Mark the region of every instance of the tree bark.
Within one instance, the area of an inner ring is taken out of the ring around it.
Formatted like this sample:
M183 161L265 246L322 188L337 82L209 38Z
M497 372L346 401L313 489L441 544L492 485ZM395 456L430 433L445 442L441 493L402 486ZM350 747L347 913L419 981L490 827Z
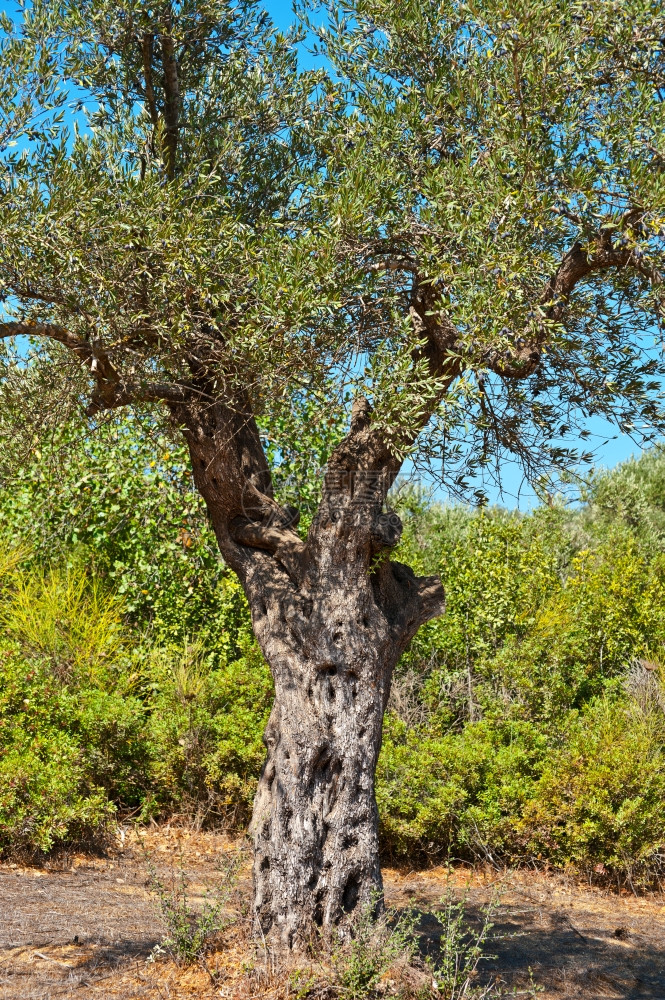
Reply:
M253 601L250 595L255 631L275 680L275 701L264 738L268 754L258 786L251 827L254 849L254 909L257 931L277 951L304 950L318 931L328 934L360 905L382 906L382 885L379 861L378 816L374 791L375 771L381 744L382 725L394 666L421 621L443 611L443 591L437 579L418 580L408 568L379 555L379 564L373 567L357 557L358 527L328 525L329 532L347 553L346 560L316 562L305 570L300 586L274 602L267 587Z
M256 796L251 830L254 847L255 918L262 935L278 950L304 949L316 928L328 930L358 906L379 900L382 887L378 856L378 816L374 793L374 775L380 747L383 717L398 651L374 599L370 577L360 580L351 573L349 579L333 573L315 589L309 587L279 609L272 620L257 623L257 632L275 680L275 701L264 739L268 753Z
M401 533L399 518L384 509L387 489L395 473L387 466L388 454L372 436L366 411L356 408L350 433L331 458L319 509L305 542L294 532L295 512L281 508L272 498L267 467L252 417L217 406L203 410L173 406L189 446L196 485L204 497L224 559L238 573L249 602L255 634L275 680L275 700L264 738L267 754L256 797L251 830L254 846L254 912L256 932L275 951L304 951L316 933L328 934L359 907L372 902L382 907L377 812L373 785L393 667L420 625L444 611L444 597L439 578L417 578L409 568L388 558Z

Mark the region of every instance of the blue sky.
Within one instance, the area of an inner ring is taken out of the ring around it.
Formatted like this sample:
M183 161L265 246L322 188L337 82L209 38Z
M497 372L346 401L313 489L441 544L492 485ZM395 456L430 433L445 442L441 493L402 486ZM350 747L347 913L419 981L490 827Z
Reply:
M609 468L630 457L639 454L640 449L627 435L619 433L604 421L595 420L588 423L593 437L584 444L582 450L593 450L597 457L597 464ZM496 489L488 489L492 502L500 502L507 506L518 506L523 509L533 506L536 500L532 490L523 481L519 468L508 463L503 466L502 474L504 491L501 497ZM264 0L264 5L278 27L287 28L294 20L291 2L280 0ZM0 0L0 9L12 15L16 15L17 5L11 0ZM308 52L303 49L301 62L306 67L314 64Z

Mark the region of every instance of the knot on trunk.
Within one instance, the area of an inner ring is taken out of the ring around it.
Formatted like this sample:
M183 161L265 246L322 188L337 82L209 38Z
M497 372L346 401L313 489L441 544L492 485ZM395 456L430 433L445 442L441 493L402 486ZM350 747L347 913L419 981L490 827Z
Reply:
M381 513L373 522L371 530L372 547L374 552L390 549L394 548L398 543L402 535L403 527L401 520L393 510L385 513Z
M235 518L230 524L232 538L240 545L264 550L272 554L281 564L295 583L300 583L305 544L294 529L299 519L299 513L293 506L271 511L271 516L266 524L241 517Z
M394 640L401 654L413 637L420 626L445 613L445 592L439 577L417 577L411 568L401 563L384 560L372 578L376 602L381 608L390 625Z

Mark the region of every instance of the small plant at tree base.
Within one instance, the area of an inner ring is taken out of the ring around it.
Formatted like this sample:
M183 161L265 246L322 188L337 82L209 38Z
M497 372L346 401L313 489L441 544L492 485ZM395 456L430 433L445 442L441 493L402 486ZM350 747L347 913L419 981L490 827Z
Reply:
M411 910L399 914L393 909L376 919L377 896L364 906L349 926L350 939L341 942L332 955L334 982L332 995L341 1000L367 1000L380 997L398 997L402 1000L482 1000L496 995L492 984L475 985L474 981L480 962L492 957L484 950L491 927L492 904L481 911L481 924L478 930L471 930L465 917L466 897L456 900L450 888L443 899L441 907L433 912L442 927L438 957L423 962L418 954L417 913ZM314 996L319 994L312 992L304 995Z
M309 970L297 968L289 973L288 986L288 994L289 1000L307 1000L320 991L320 980Z
M491 919L494 903L481 910L481 927L475 931L470 930L465 918L466 896L457 901L452 891L449 887L441 902L441 908L434 911L434 915L442 925L438 959L427 962L433 978L433 994L443 997L447 1000L461 1000L465 998L477 1000L493 995L493 985L474 986L473 981L481 961L493 958L484 950L492 925Z
M152 863L148 862L149 886L157 896L161 917L166 926L167 934L155 953L168 952L179 965L190 964L202 960L215 938L233 923L233 918L228 909L235 887L242 856L238 854L223 856L220 866L221 879L214 889L207 891L201 908L197 909L192 906L188 889L189 882L181 860L178 871L172 871L169 885L162 880Z
M394 911L389 911L377 919L376 914L379 897L374 895L367 904L361 908L357 916L349 926L350 940L341 939L338 948L333 951L332 962L336 979L337 995L344 1000L363 1000L374 995L377 985L390 968L400 961L411 962L416 950L415 924L416 916L410 911L399 915Z

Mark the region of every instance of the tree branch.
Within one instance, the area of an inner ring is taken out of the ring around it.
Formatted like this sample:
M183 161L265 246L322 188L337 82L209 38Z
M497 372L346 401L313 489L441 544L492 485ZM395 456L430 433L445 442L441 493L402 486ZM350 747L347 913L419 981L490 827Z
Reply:
M93 416L100 411L123 407L131 404L152 402L185 403L193 396L194 390L185 384L152 382L142 383L123 381L115 383L102 381L91 397L91 401L86 411L88 416Z
M180 109L180 90L177 59L172 34L172 22L169 4L165 16L165 31L159 35L162 55L163 77L165 98L164 103L165 137L167 156L167 174L171 180L175 175L176 157L178 141Z
M158 122L158 115L153 83L152 70L152 61L154 37L152 33L147 33L143 36L141 45L142 49L144 76L144 88L146 101L150 118L153 126L157 126Z
M306 545L291 527L274 525L268 526L238 519L231 523L231 535L238 544L252 548L262 549L272 554L284 567L293 581L299 584L302 571L302 565Z
M74 353L88 368L97 385L86 412L89 417L105 409L111 409L139 402L164 401L174 403L186 402L193 395L193 388L183 383L131 382L123 379L104 351L98 345L82 340L56 324L24 322L0 322L0 340L21 336L46 338L62 344Z
M70 333L64 328L56 324L35 323L23 321L24 322L6 322L0 323L0 339L5 339L22 336L47 338L63 344L79 356L82 361L92 364L94 357L93 349L90 343L81 340Z
M563 258L559 267L548 283L539 303L546 319L552 322L559 322L572 292L579 281L591 274L612 269L622 269L630 264L632 251L628 248L615 249L612 245L611 231L607 230L596 237L596 252L590 253L577 241ZM487 368L504 378L521 379L529 377L538 367L549 332L549 326L543 322L538 333L516 350L512 350L509 358L503 358L496 354L487 356L483 361Z
M422 343L415 355L415 360L426 358L431 377L437 381L437 390L424 400L419 420L419 431L426 425L452 383L465 369L464 348L457 329L443 310L434 287L428 282L420 282L415 276L411 299L410 314L414 329ZM349 433L334 451L329 463L329 478L324 485L324 508L339 498L340 474L346 477L345 502L352 502L352 482L354 473L372 470L382 472L382 501L401 467L389 445L371 424L369 403L358 399L354 405ZM546 320L557 323L561 318L567 302L577 283L588 275L607 270L624 268L630 264L632 251L628 248L614 249L610 229L597 234L593 251L583 249L579 241L566 253L555 273L545 287L539 303ZM511 349L508 358L497 351L487 352L480 360L481 366L506 379L522 379L532 375L541 361L542 351L550 332L550 323L543 322L536 336L526 339L521 346ZM405 437L401 444L407 446L413 441ZM388 268L388 262L374 266Z

